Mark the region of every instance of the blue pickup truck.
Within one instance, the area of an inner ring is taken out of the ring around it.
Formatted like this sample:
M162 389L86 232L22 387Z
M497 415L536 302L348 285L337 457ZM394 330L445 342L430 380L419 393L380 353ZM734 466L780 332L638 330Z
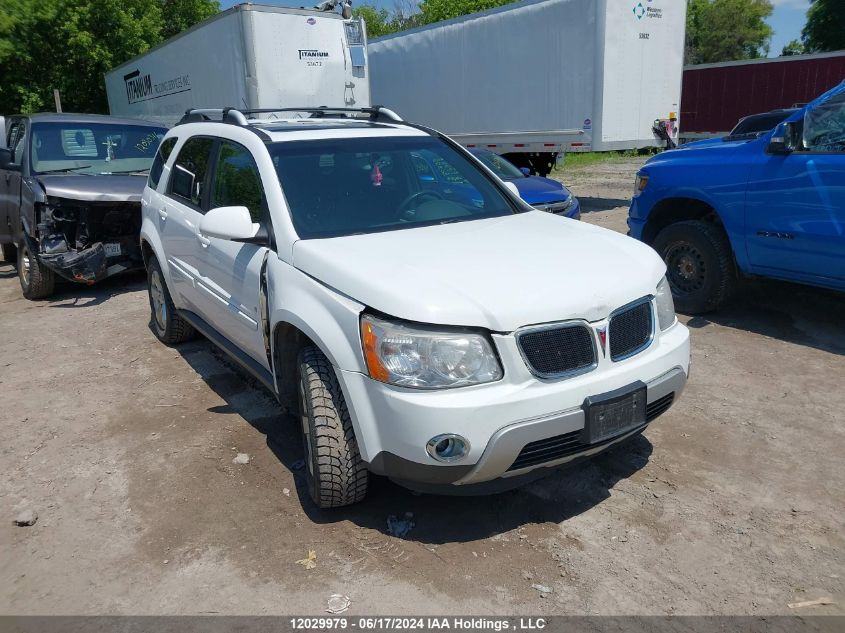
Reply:
M793 114L769 132L750 138L731 138L666 152L651 158L638 173L628 219L629 235L651 245L663 257L668 269L667 275L678 310L692 315L716 310L729 299L741 274L769 277L845 291L845 81Z

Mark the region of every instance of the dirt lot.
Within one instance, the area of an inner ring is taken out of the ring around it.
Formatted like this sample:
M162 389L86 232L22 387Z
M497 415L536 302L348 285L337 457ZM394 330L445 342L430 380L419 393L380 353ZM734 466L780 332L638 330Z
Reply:
M0 613L259 614L323 612L330 593L348 594L353 603L349 613L672 614L793 614L786 604L825 597L836 604L797 610L802 614L845 614L845 461L845 303L840 295L787 284L748 284L734 307L707 318L682 318L693 331L693 363L690 383L680 402L640 438L585 465L498 497L460 498L416 496L384 480L376 480L367 502L346 510L321 513L309 504L297 462L302 457L297 433L270 396L234 370L203 340L173 350L158 343L149 330L144 276L125 278L90 288L66 286L49 302L25 302L11 266L0 267L0 472ZM622 231L637 160L600 164L564 177L583 201L584 220ZM386 517L411 512L416 525L404 540L387 535ZM34 527L14 527L11 520L26 507L39 513ZM314 549L318 565L310 571L295 562ZM248 465L233 464L237 452L250 454ZM554 591L544 596L531 585L546 585Z

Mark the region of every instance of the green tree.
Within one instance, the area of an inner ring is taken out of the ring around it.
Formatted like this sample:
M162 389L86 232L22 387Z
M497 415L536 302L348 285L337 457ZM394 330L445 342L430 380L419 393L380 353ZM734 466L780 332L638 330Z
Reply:
M367 4L363 4L353 9L353 17L364 18L368 38L376 38L396 32L399 28L392 18L390 12L386 9Z
M515 0L422 0L419 5L420 19L421 24L428 24L486 10L511 3Z
M171 34L212 14L219 9L216 0L18 0L0 5L0 102L0 113L29 112L53 109L53 89L60 90L63 110L82 112L107 112L103 73L145 51Z
M781 56L791 56L803 54L805 52L804 47L801 41L794 39L787 43L782 49Z
M167 39L189 28L195 24L212 16L219 12L219 5L217 0L158 0L162 10L162 26L161 35L162 39Z
M770 0L690 0L688 7L686 51L686 63L691 64L709 63L757 58L767 55L773 30L764 20L771 15L773 8Z
M824 52L845 49L845 0L811 0L812 4L807 13L807 22L802 32L802 40L806 52Z

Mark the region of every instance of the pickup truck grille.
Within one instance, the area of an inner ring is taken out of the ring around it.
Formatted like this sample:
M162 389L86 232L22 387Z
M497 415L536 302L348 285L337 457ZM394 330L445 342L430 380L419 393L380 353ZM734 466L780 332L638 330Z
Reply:
M593 448L612 442L617 438L609 438L602 442L590 445L581 442L581 431L579 430L535 441L525 445L508 471L512 471L553 461ZM670 393L661 398L648 404L646 408L646 423L650 422L668 410L672 405L674 398L674 393Z
M653 321L651 303L650 299L643 299L638 303L611 316L608 327L608 335L611 360L616 361L622 360L631 356L646 348L651 343L653 331Z
M517 335L517 342L524 359L532 373L543 378L556 378L588 371L596 365L595 337L592 330L583 324L563 324L525 331Z

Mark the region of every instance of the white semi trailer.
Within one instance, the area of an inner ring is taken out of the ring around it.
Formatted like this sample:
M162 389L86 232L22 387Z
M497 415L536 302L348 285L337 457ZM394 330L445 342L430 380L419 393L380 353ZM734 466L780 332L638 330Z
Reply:
M141 118L171 125L177 122L189 108L235 107L241 110L288 107L369 107L370 101L365 25L361 19L344 19L340 13L248 4L242 4L222 12L106 73L105 81L111 115Z
M525 0L517 3L377 39L368 46L373 102L388 106L409 120L440 130L467 147L482 147L506 156L518 165L545 175L563 152L627 149L666 145L667 138L676 139L682 77L686 12L686 0ZM661 136L653 132L656 122Z

